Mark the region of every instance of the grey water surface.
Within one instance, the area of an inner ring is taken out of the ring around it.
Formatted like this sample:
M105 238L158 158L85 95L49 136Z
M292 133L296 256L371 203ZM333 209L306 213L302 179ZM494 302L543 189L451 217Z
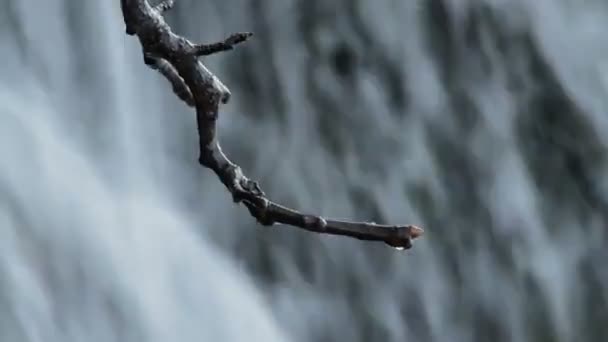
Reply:
M408 251L397 251L382 244L314 234L283 226L264 228L255 224L243 207L236 206L213 174L197 165L195 114L171 93L169 83L144 65L138 41L125 35L118 0L0 0L0 342L383 341L608 341L608 2L597 0L178 0L167 18L174 30L196 42L215 42L236 31L254 31L254 38L236 50L205 58L205 62L232 90L232 101L222 108L219 129L225 151L278 202L329 217L421 225L427 234Z

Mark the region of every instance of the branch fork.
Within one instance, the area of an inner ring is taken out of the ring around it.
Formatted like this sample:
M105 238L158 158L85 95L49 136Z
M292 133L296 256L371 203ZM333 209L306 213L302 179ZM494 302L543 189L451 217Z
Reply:
M206 68L199 58L213 54L234 49L236 45L243 43L253 35L249 32L234 33L222 41L209 44L194 44L185 38L174 33L164 19L163 14L175 5L175 0L164 0L152 7L147 0L120 0L126 35L137 36L142 46L144 63L161 74L171 83L174 92L186 105L195 108L199 141L199 164L213 171L231 194L234 202L243 204L254 218L263 226L271 226L277 224L286 224L312 232L345 236L368 241L381 241L397 249L410 249L414 240L424 234L421 228L411 225L384 225L367 222L355 222L327 219L320 216L304 214L269 200L257 182L247 178L240 167L228 159L222 150L218 140L216 123L219 116L219 105L230 100L230 91L217 77Z

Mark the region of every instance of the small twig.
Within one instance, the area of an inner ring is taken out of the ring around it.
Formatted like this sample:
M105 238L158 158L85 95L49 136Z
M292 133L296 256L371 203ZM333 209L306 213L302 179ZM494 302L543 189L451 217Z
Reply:
M144 52L144 63L153 69L158 71L166 78L167 78L172 85L173 92L190 107L194 107L194 99L190 90L171 63L161 58L152 56L151 54Z
M194 54L198 56L205 56L220 52L234 49L234 46L245 41L254 34L250 33L251 32L234 33L224 41L210 44L199 44L194 46Z
M173 1L166 1L152 8L147 0L121 0L124 19L127 26L127 33L132 32L138 36L143 49L145 63L158 71L170 81L176 94L185 102L195 108L199 140L199 164L213 171L231 194L234 202L244 204L254 218L262 225L269 226L279 223L287 224L313 232L353 237L361 240L382 241L391 246L401 249L411 248L412 240L422 235L423 229L410 225L380 225L373 223L332 220L313 215L304 214L270 201L256 182L247 178L239 167L228 159L222 150L217 137L217 122L220 103L226 103L230 95L228 88L199 61L198 57L232 49L235 45L245 41L250 37L252 33L235 33L221 43L194 45L185 38L173 33L162 17L162 12L173 5ZM163 11L157 9L162 5Z

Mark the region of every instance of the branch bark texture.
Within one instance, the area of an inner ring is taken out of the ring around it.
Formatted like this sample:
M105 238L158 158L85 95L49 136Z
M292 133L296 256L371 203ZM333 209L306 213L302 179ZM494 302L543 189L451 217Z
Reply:
M395 248L408 249L412 247L412 241L423 234L423 229L410 225L385 225L368 222L353 222L327 219L320 216L304 214L269 200L257 182L246 177L241 168L230 160L223 152L219 143L216 123L218 119L220 104L228 102L231 95L229 89L200 62L200 57L232 49L238 44L246 41L253 34L246 32L233 34L223 41L210 44L193 44L187 39L173 32L163 18L163 14L174 6L174 0L165 0L153 6L146 0L121 0L126 35L137 36L142 46L144 63L164 76L171 83L174 93L185 103L196 110L200 154L198 160L202 166L212 170L230 193L234 202L243 204L254 218L262 225L286 224L304 229L312 232L348 236L362 240L381 241Z

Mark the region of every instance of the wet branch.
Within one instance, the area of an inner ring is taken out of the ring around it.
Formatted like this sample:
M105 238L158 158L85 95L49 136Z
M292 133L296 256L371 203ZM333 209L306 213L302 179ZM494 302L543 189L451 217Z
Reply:
M199 140L199 164L213 171L231 194L235 203L242 203L259 223L265 226L269 226L279 223L295 226L312 232L348 236L362 240L381 241L393 247L406 249L411 248L413 239L422 235L423 230L413 225L385 225L363 222L352 222L326 219L320 216L304 214L270 201L257 183L247 178L239 166L229 160L222 150L217 137L216 125L220 104L228 102L230 95L228 88L200 62L199 57L233 49L235 45L245 41L253 34L249 33L235 33L223 41L211 44L194 44L185 38L174 33L161 15L175 5L173 0L165 0L153 7L147 0L120 0L127 34L137 36L143 49L145 64L158 71L172 83L174 93L185 103L195 108Z

